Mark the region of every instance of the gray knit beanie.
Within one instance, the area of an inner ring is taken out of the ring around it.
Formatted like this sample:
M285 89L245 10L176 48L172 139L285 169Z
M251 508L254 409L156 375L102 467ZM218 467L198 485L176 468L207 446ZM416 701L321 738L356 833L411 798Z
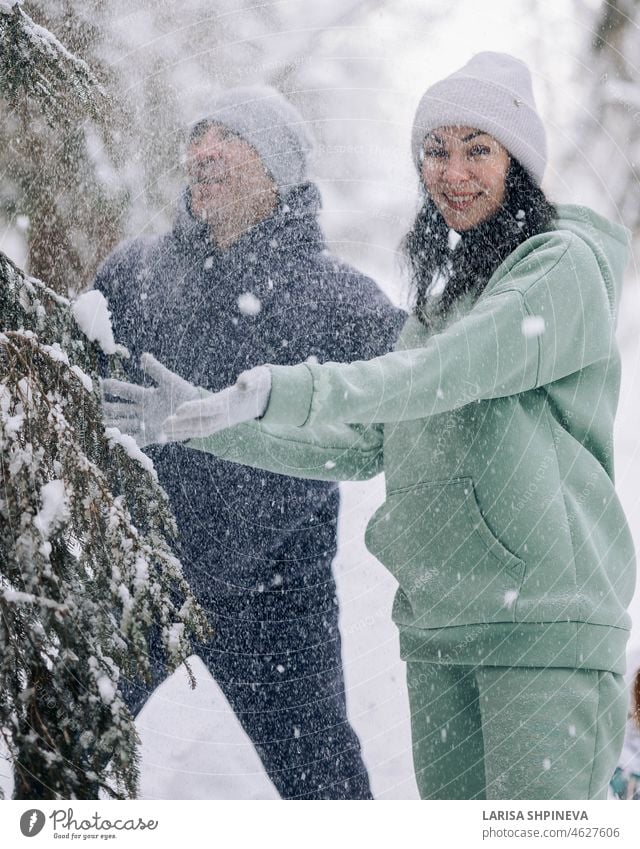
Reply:
M307 159L313 148L313 142L304 119L298 111L275 89L263 86L233 88L223 93L213 101L211 111L190 126L189 141L205 125L220 124L240 136L252 145L260 156L265 166L275 181L281 194L307 180Z
M494 52L483 52L477 54L462 68L430 87L423 96L417 108L412 131L412 151L414 160L419 170L422 146L427 133L439 127L450 126L467 126L481 130L493 136L529 173L539 186L545 170L547 156L546 133L535 104L530 73L525 63L511 55Z

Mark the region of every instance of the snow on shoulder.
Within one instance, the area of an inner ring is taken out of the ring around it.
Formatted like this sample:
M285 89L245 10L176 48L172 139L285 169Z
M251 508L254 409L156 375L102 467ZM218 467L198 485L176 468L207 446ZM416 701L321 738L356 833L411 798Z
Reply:
M105 354L117 354L128 356L128 350L123 346L116 344L111 324L111 316L106 299L102 293L96 290L91 290L80 295L72 304L73 315L79 327L89 340L97 342Z

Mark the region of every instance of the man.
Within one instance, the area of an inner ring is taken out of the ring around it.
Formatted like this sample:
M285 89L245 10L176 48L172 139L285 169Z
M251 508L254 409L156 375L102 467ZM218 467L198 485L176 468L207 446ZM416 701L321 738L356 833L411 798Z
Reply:
M318 224L319 194L306 177L309 142L301 115L273 89L234 89L217 99L209 116L191 127L186 150L187 182L172 230L160 237L137 240L118 249L99 271L95 284L109 299L116 337L130 348L133 365L146 350L190 382L215 392L233 382L239 373L262 362L289 364L313 357L320 361L369 358L389 351L404 319L369 279L329 255ZM335 484L306 481L242 468L175 444L149 449L180 528L179 551L187 579L210 618L214 637L197 651L220 685L255 746L273 783L284 798L371 798L370 789L357 738L347 720L338 626L338 607L330 564L335 554L339 494ZM149 693L139 685L130 697L131 710L138 711ZM156 658L154 675L161 682L163 669Z

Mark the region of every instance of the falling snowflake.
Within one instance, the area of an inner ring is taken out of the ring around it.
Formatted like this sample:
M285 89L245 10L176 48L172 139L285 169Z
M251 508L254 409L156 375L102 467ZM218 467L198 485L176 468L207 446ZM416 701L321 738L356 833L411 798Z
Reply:
M250 316L255 316L261 311L261 302L252 292L244 292L239 296L237 301L239 310L243 315Z
M504 595L504 605L508 610L513 606L517 599L519 594L517 590L507 590Z
M545 322L543 316L529 316L524 318L521 325L522 335L528 338L542 335L545 331Z

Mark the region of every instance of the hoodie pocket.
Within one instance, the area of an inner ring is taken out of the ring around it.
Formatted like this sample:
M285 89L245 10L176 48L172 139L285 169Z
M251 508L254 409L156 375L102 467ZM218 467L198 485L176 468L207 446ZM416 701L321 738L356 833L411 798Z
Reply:
M370 521L366 535L367 547L395 576L400 585L399 596L394 607L394 618L401 624L411 624L417 627L432 628L488 622L515 622L516 606L525 571L525 564L504 546L488 526L479 508L471 478L459 478L446 481L429 483L394 491Z

